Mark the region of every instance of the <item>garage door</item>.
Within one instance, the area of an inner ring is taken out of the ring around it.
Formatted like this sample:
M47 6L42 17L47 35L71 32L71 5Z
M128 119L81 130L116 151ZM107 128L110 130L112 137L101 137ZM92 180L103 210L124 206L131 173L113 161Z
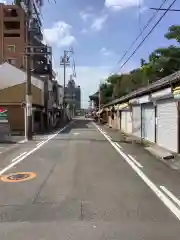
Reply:
M126 133L130 133L128 134L132 133L132 112L130 111L126 111Z
M140 137L141 137L141 106L133 106L132 110L133 128L132 132L135 136Z
M124 132L126 132L126 113L127 112L123 111L121 113L121 130Z
M178 117L176 101L175 103L174 100L165 100L161 102L158 102L157 105L157 143L158 145L175 152L178 152L178 128L177 123L178 123L177 119Z
M155 109L153 105L151 105L145 104L147 105L143 105L142 112L142 137L146 140L150 141L151 142L155 142Z

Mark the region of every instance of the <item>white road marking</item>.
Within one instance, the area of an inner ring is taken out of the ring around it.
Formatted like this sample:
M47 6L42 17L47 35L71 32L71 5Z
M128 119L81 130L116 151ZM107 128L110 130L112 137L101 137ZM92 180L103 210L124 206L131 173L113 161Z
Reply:
M18 142L19 143L24 143L28 141L29 140L25 139Z
M174 202L175 203L180 207L180 200L171 192L165 187L164 186L160 186L161 189L171 198Z
M18 156L11 161L14 162L16 161L21 157L27 153L28 152L24 152L22 153Z
M134 162L120 149L108 138L106 136L99 128L95 123L94 124L97 128L104 136L109 142L116 150L124 159L132 168L139 176L147 185L157 196L164 204L177 218L180 222L180 209L164 194L149 178L144 174L142 170L136 166Z
M35 146L38 146L42 144L43 143L45 142L43 141L40 142L36 144L38 145Z
M116 142L114 142L118 148L119 147L121 149L123 148Z
M143 167L134 157L129 154L128 153L128 157L140 168L144 168Z
M72 134L74 135L79 135L81 133L76 132L74 133Z
M51 134L49 138L48 136L48 139L42 143L41 144L41 145L36 146L36 147L28 152L22 156L20 156L20 155L13 159L12 158L12 163L0 171L0 175L4 174L6 172L13 167L25 159L30 155L39 149L45 144L53 138L57 136L58 134L64 130L70 125L73 123L74 123L74 121L70 123L56 133L52 135ZM17 161L16 159L17 157Z

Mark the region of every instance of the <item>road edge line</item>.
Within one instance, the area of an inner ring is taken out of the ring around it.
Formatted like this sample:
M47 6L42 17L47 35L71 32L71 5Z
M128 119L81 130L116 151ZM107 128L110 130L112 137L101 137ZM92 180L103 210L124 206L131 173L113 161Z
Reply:
M108 138L106 136L99 128L95 123L94 124L99 131L115 149L124 159L131 167L144 182L152 191L161 201L176 217L180 222L180 209L164 194L141 170L136 166L134 162L132 162L128 156L120 149Z

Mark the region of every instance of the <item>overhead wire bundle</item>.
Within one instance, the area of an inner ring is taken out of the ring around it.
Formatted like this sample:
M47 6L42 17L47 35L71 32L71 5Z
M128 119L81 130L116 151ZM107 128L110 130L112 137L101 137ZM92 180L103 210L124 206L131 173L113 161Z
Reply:
M166 2L167 4L168 0L163 0L163 1L159 7L155 12L150 18L147 22L143 28L137 36L132 42L128 49L125 52L121 58L117 61L116 65L117 65L121 64L124 59L128 54L131 50L135 44L142 36L142 35L150 25L153 21L159 12L165 4ZM132 57L137 51L145 41L151 34L153 31L157 26L160 22L165 16L172 6L175 4L176 0L173 0L173 1L169 6L164 13L154 25L148 33L142 40L138 46L135 49L125 62L122 64L119 70L120 71ZM112 72L108 75L112 75L113 74L113 70Z

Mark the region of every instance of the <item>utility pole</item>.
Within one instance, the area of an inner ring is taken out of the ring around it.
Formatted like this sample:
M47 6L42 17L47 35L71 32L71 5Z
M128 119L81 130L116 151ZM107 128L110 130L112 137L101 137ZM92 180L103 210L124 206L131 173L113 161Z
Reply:
M31 34L30 30L31 16L31 2L32 1L28 0L27 11L26 28L26 35L27 49L26 66L27 75L26 88L26 110L27 128L26 132L27 134L27 139L30 140L32 139L32 96L31 79L31 51L30 44Z
M61 58L61 60L60 65L63 66L64 71L64 75L63 90L63 102L64 116L65 118L65 107L66 109L65 102L65 95L66 79L66 67L70 65L70 63L68 53L73 53L73 50L64 50L64 54Z
M99 123L100 121L100 113L101 99L101 81L99 84L99 111L98 109L99 115Z

